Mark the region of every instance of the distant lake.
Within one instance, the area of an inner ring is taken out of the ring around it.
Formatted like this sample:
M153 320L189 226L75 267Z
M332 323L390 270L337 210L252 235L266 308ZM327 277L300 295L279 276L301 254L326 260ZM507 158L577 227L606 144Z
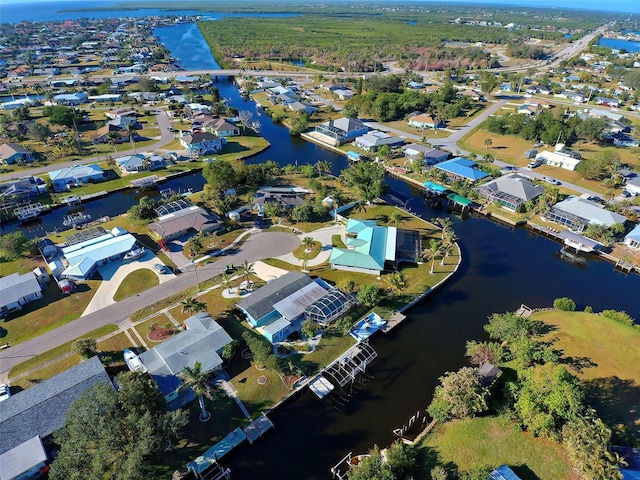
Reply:
M636 41L632 41L624 40L609 38L600 38L598 45L604 47L615 49L624 49L629 52L640 52L640 42Z
M226 17L282 17L297 16L297 14L275 13L222 13L197 10L168 10L153 8L155 3L148 3L152 8L126 10L86 11L63 12L60 10L90 9L90 7L100 9L126 5L127 4L120 1L108 0L91 0L91 2L74 0L63 2L27 2L6 4L0 1L0 23L15 23L23 21L34 21L32 22L75 20L85 18L108 18L164 16L200 16L204 19L216 20Z

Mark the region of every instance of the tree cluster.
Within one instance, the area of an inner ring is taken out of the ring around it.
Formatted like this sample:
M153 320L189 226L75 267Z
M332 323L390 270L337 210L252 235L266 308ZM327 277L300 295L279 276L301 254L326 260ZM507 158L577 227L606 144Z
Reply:
M385 170L381 165L371 162L356 162L348 168L342 171L341 177L349 186L357 189L360 195L360 199L368 203L379 197L384 193L385 189L384 179L385 175Z
M507 45L506 54L512 57L538 60L542 59L546 56L543 48L537 45L529 45L522 42L512 42Z
M347 473L348 480L410 480L417 473L418 465L418 450L416 447L399 442L394 442L386 451L384 457L376 444L369 453L369 456L363 459L356 468L350 469Z
M566 118L563 111L555 113L551 110L547 109L534 116L530 117L523 114L511 114L491 116L484 121L483 127L490 132L503 135L506 134L515 135L529 141L540 141L549 145L554 145L560 141L568 145L574 142L577 138L577 127L582 121L578 116L574 116Z
M3 258L9 260L18 258L26 254L32 256L38 254L38 243L37 239L28 240L20 230L15 232L7 233L0 236L0 253L2 254Z

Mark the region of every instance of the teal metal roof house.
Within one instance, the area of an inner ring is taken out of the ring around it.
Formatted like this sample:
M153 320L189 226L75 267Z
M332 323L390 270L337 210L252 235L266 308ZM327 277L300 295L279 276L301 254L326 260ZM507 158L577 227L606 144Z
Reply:
M347 238L345 242L347 249L333 248L330 258L330 263L333 269L345 270L379 275L385 268L385 262L396 262L396 252L397 228L378 226L375 221L349 219L346 228Z
M435 165L435 168L439 169L445 172L448 176L468 180L472 182L480 180L489 176L488 174L479 169L475 168L477 164L474 162L465 158L457 157L450 160Z

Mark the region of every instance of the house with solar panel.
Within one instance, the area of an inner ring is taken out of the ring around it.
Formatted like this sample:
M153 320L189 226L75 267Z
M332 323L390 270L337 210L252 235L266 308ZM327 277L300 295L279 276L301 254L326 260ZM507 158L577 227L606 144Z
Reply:
M474 183L489 176L487 173L477 168L476 169L477 163L465 158L457 157L438 164L433 167L445 172L450 179L457 180L468 181Z
M329 261L333 269L372 274L379 276L384 271L394 271L401 262L415 263L418 256L422 250L419 231L413 230L399 229L395 227L377 225L374 220L358 220L350 218L347 223L346 230L345 248L333 248Z
M248 297L237 303L237 307L242 311L251 325L262 335L272 343L284 341L292 334L301 330L302 323L306 320L312 320L321 325L328 325L352 308L356 302L353 297L338 289L331 286L319 278L314 279L298 271L291 271L255 291Z

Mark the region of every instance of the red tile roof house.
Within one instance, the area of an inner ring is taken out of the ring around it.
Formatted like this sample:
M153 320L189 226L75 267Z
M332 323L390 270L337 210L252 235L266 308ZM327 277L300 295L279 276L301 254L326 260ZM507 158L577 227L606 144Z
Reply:
M29 162L33 162L34 158L33 153L25 149L19 145L14 143L6 143L0 146L0 163L3 163L7 165L18 163Z

